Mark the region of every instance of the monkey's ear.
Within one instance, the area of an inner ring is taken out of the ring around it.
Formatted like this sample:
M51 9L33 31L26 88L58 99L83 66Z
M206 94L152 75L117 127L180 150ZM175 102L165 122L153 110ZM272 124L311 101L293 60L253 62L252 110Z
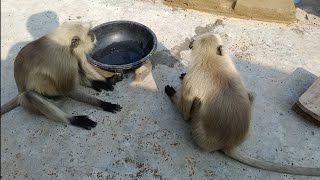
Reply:
M223 52L222 54L223 48L222 50L223 46L221 45L220 44L217 48L217 55L222 56Z
M71 49L77 48L78 44L79 46L80 38L78 36L74 36L71 41L70 48L73 48Z
M90 29L88 32L88 36L90 36L92 42L94 42L95 38L93 31Z

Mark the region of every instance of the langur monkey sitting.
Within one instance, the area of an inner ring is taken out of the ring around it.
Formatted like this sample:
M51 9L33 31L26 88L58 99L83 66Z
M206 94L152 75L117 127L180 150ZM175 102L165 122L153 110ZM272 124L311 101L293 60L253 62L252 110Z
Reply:
M230 58L223 50L223 43L220 36L212 33L207 33L197 37L191 42L189 46L192 50L191 55L192 59L190 68L188 72L179 76L182 80L182 89L179 96L173 87L166 85L165 91L172 101L179 109L186 121L191 121L192 127L192 136L193 140L199 147L208 152L221 150L231 157L243 163L254 167L277 172L300 175L320 176L320 168L308 168L283 165L259 160L243 155L237 148L247 137L250 126L252 105L255 97L247 91L234 64Z
M115 75L106 79L95 71L91 65L87 61L86 56L93 48L96 42L96 39L89 24L70 22L63 24L48 34L28 44L21 49L14 62L14 76L18 91L18 95L10 101L1 107L1 115L20 105L24 108L34 113L40 114L44 114L47 118L76 126L90 130L95 127L97 123L93 121L87 116L74 116L67 114L55 105L55 100L64 97L69 97L75 100L97 106L108 112L115 113L123 108L120 105L100 100L77 89L77 85L83 85L94 89L99 92L103 89L110 91L114 89L113 85L117 82L123 79L121 75Z

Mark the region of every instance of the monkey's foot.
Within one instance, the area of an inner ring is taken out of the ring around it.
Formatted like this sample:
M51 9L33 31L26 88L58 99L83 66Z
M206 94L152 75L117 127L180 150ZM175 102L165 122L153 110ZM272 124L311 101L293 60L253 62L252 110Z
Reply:
M95 127L96 127L97 123L98 122L95 122L88 118L88 116L73 116L70 120L70 122L72 125L80 127L85 129L90 130Z
M183 79L185 77L186 73L182 73L179 77L181 79Z
M100 89L105 89L107 91L113 91L114 89L113 85L112 83L108 81L94 80L93 80L91 84L93 89L94 89L99 92L103 91Z
M118 82L119 82L123 80L123 75L121 74L114 74L113 76L106 78L106 81L110 82L113 86L114 85Z
M101 101L101 103L100 107L105 111L112 112L112 113L116 113L117 111L121 111L122 107L121 106L117 104L113 104L109 102L107 102Z
M169 97L173 96L176 92L174 88L168 85L165 86L165 91L166 93Z

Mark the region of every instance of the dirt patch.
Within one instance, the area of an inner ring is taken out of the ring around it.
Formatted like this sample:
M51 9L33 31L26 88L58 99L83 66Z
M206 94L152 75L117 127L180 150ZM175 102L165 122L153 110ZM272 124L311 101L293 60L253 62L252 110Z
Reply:
M223 22L223 20L219 19L218 18L214 24L208 24L204 27L198 26L195 30L196 35L190 38L186 38L185 41L179 44L172 47L170 51L173 57L180 61L182 60L180 53L183 51L189 50L189 45L193 38L202 34L210 32L214 32L215 28L219 26L224 25Z
M196 170L195 169L197 165L196 161L193 159L195 158L189 157L187 158L186 158L188 166L187 164L187 168L189 169L189 178L190 180L193 179L194 175L196 174Z
M196 26L195 32L198 36L199 35L209 32L213 32L214 31L216 27L223 25L224 25L223 22L223 20L219 19L218 18L214 24L209 24L204 27L198 26L197 28Z
M107 179L117 179L117 177L121 177L125 176L126 178L124 179L135 179L133 180L139 179L147 175L150 176L150 175L154 177L156 179L160 179L160 180L164 179L161 174L159 170L155 168L153 168L150 164L142 162L126 157L126 158L119 160L114 161L112 164L112 166L121 168L126 167L129 169L133 169L133 172L125 174L124 175L114 171L110 171L109 169L106 169L106 172L108 172L108 175L104 178ZM104 175L100 176L103 177L103 176Z
M297 21L299 24L303 24L314 25L319 26L320 24L320 17L314 14L311 14L306 11L306 10L299 8L297 8L296 11L296 15ZM320 7L318 8L320 9ZM319 11L320 14L320 10Z
M175 58L180 61L182 60L180 53L181 52L187 50L189 50L189 45L192 39L186 38L185 41L171 48L170 52L174 57Z

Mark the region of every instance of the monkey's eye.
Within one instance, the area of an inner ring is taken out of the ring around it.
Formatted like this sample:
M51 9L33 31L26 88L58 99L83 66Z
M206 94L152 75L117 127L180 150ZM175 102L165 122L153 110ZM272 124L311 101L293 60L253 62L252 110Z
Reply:
M192 49L193 47L194 40L192 40L189 45L189 48Z

